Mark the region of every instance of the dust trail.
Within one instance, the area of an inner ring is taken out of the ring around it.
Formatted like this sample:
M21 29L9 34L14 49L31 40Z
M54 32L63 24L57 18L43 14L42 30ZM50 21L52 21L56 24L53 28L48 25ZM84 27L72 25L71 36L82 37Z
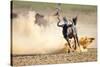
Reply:
M24 14L19 14L19 17L15 18L12 23L13 23L13 32L12 30L13 36L12 34L13 39L12 43L13 47L12 52L13 50L13 54L41 54L52 53L57 51L63 48L64 47L64 43L66 42L63 38L61 30L61 28L57 27L56 23L58 22L54 22L48 21L48 23L50 23L47 27L39 26L38 25L34 23L35 19L35 17L34 19L36 13L33 11L29 11L27 14L23 15Z

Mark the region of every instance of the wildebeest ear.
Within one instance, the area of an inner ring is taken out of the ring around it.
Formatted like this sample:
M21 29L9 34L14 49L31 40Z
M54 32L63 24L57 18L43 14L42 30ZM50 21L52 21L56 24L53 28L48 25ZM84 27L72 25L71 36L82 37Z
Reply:
M75 26L77 22L77 16L72 19L72 20Z

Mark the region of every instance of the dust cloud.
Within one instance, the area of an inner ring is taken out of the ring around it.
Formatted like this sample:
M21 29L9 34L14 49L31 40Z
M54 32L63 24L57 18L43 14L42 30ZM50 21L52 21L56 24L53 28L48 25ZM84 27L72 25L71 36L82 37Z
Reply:
M53 21L48 21L48 25L46 27L37 25L36 23L35 25L35 16L36 12L32 11L29 11L29 12L23 15L24 14L19 14L17 18L12 19L12 54L43 54L52 53L60 50L65 46L63 45L67 42L63 39L62 33L62 29L58 27L57 26L57 21ZM50 20L52 20L53 19L54 20L53 18L51 19Z

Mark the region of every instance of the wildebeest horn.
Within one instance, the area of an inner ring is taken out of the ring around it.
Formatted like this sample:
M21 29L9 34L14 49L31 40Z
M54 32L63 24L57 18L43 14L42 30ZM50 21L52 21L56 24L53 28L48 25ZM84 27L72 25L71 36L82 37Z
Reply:
M72 20L75 25L76 25L77 20L77 16L72 19Z
M39 17L44 17L44 16L38 13L34 16Z

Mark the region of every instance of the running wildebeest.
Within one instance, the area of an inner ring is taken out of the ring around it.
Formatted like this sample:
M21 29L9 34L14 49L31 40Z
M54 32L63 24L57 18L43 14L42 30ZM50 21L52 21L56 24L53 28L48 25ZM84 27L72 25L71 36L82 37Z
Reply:
M77 48L77 43L79 48L80 46L78 40L77 32L76 28L77 16L73 18L71 22L72 22L72 24L68 24L68 22L66 18L67 17L63 17L64 24L59 25L61 24L59 24L61 20L60 19L58 16L58 20L59 20L57 24L58 27L62 27L64 29L62 30L63 36L68 43L69 48L71 49L71 45L69 39L75 38L74 39L74 44L75 42L74 47L75 51ZM68 50L68 52L69 54L70 50ZM66 46L67 46L67 45L66 44Z

